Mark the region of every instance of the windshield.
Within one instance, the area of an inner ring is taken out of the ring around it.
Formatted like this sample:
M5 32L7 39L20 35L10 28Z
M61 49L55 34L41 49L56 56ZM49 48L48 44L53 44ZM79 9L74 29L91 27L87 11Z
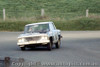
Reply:
M37 24L35 25L30 25L25 27L25 33L45 33L49 31L50 29L49 28L49 24Z

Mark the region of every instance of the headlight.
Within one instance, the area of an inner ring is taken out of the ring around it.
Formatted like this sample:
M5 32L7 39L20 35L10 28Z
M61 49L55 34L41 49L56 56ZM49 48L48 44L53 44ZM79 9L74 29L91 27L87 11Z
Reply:
M21 39L18 39L18 42L21 42Z
M22 37L22 42L24 42L24 39Z
M49 38L47 36L43 36L42 39L47 40Z
M19 40L18 38L18 42L24 42L24 38L20 38Z

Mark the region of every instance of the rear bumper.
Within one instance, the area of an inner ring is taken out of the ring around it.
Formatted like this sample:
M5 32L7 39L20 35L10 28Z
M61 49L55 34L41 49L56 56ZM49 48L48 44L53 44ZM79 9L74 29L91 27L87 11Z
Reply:
M51 41L47 40L43 40L41 41L35 41L27 42L17 43L18 46L23 47L29 45L33 45L34 46L40 44L41 45L45 45L49 43Z

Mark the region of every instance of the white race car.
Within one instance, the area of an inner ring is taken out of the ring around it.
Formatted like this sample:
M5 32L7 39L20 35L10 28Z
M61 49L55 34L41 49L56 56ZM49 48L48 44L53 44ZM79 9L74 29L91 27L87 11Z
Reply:
M61 31L57 29L56 28L53 22L41 22L39 23L27 24L25 27L24 33L20 35L19 35L18 39L18 43L17 44L21 49L22 50L26 50L24 49L29 47L30 48L38 46L45 46L50 50L52 50L52 47L55 43L56 48L59 48L61 43L61 39L62 35L61 37Z

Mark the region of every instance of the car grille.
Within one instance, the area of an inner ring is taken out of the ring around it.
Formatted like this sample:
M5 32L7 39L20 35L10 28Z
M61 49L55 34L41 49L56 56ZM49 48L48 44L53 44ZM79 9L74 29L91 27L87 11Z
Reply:
M37 41L41 39L41 36L36 36L34 37L28 37L24 39L27 41Z

